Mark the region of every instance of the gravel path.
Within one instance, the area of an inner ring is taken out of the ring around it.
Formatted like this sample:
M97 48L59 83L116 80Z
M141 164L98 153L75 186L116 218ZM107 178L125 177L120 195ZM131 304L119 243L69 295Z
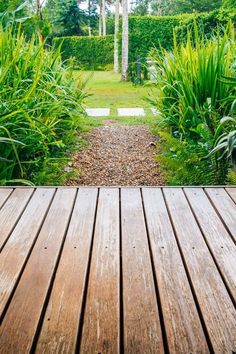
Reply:
M68 185L107 186L138 186L145 185L150 186L163 184L163 179L161 175L160 169L154 158L157 152L155 141L156 139L145 126L123 126L117 125L115 121L110 120L105 122L105 126L94 128L90 133L86 134L85 138L89 143L88 147L76 154L74 158L73 167L79 170L80 176L79 180L69 180Z

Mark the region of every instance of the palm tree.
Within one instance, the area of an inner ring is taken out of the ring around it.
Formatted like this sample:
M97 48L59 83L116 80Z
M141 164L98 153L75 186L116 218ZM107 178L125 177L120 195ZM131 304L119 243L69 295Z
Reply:
M127 81L128 60L128 36L129 32L128 27L128 0L122 0L123 15L122 26L122 79L123 81Z
M114 46L114 72L117 73L119 72L119 36L118 38L119 32L119 16L120 4L120 0L116 0L115 5L115 21Z

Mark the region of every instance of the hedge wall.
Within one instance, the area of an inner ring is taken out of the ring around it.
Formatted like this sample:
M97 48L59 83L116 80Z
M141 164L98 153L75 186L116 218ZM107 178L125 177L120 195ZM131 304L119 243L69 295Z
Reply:
M211 36L214 31L218 28L225 27L231 19L236 26L236 9L225 9L221 8L220 10L213 11L209 13L197 14L193 17L184 19L180 22L179 26L176 27L176 32L178 40L186 40L187 31L193 29L194 20L196 20L197 25L199 30L199 34L201 34L207 37Z
M143 17L133 16L129 17L129 63L133 63L140 57L144 62L151 48L157 48L160 46L166 49L171 49L173 45L173 32L176 31L178 40L183 40L186 36L187 30L193 28L194 19L196 19L200 32L211 35L212 31L219 25L225 26L230 19L236 23L236 9L222 9L209 13L173 16L141 16ZM94 36L92 37L78 37L80 36L55 38L53 41L56 46L62 43L62 52L64 60L74 57L78 66L85 69L103 69L110 68L113 62L114 40L114 35L109 35L105 37ZM121 37L120 39L120 52L121 50Z
M111 64L113 63L114 41L114 35L109 35L104 37L98 36L94 36L90 37L84 36L60 37L53 39L53 43L56 47L61 45L63 61L73 57L77 66L81 68L88 69L105 69L107 65Z
M129 58L130 62L136 61L138 57L146 58L151 48L157 48L161 45L164 49L171 49L173 45L173 31L176 26L180 25L181 21L186 18L187 19L190 15L186 15L182 16L148 16L138 17L134 16L129 18L129 31L130 35L129 46Z

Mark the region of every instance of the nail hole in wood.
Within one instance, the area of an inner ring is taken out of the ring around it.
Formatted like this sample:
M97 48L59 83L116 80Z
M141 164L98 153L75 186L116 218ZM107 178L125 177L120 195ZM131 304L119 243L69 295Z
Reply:
M195 247L192 247L192 249L195 249Z
M47 247L44 247L44 249L47 249Z
M75 249L78 247L74 246L74 250Z

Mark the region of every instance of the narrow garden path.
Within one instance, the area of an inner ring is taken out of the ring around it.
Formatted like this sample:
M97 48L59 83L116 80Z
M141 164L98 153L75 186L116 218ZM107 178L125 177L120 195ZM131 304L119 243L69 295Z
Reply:
M88 147L74 156L73 167L79 171L80 177L79 179L70 180L68 184L73 185L113 186L118 185L122 186L135 185L145 185L150 186L163 184L163 179L158 165L155 159L157 153L156 142L157 138L150 133L148 127L140 125L130 126L122 126L114 120L108 120L104 122L104 126L95 128L84 136L88 143Z

